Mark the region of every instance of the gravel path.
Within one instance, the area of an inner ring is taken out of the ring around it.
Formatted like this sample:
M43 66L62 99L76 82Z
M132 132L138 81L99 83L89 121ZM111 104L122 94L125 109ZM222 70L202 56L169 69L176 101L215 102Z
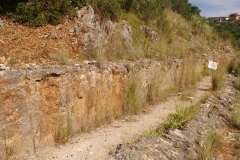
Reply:
M115 149L118 144L121 143L128 142L135 139L142 133L151 127L163 122L167 117L167 115L175 110L175 105L179 103L186 105L191 105L198 102L201 98L208 93L210 93L209 89L211 88L211 77L204 77L199 84L194 96L194 100L192 102L180 101L180 96L174 96L170 97L165 101L153 106L149 106L145 113L142 113L136 116L126 117L125 119L117 120L108 125L104 125L89 133L85 133L80 135L77 135L69 142L63 146L53 148L46 148L40 151L38 149L34 156L32 155L21 159L28 160L69 160L79 160L83 159L92 160L106 159L110 150Z

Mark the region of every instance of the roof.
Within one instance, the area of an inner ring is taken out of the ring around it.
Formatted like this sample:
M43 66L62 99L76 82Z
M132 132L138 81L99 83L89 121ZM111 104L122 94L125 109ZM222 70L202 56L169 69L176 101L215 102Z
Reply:
M236 13L233 13L228 16L238 16L240 14Z

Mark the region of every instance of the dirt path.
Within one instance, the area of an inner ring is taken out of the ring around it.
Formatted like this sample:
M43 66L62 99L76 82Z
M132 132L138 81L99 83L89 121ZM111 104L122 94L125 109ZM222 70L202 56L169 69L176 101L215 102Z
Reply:
M26 157L23 159L50 160L68 160L82 160L80 159L95 160L104 159L110 150L116 148L116 144L127 142L134 139L138 135L142 133L151 127L163 122L167 117L167 115L175 110L175 105L181 103L179 104L190 105L196 103L205 95L210 92L209 90L211 87L211 77L204 77L199 84L198 89L195 93L193 102L186 102L180 101L180 96L174 96L170 97L165 101L161 103L154 106L150 106L147 112L137 116L129 117L130 120L117 120L109 125L102 126L94 131L80 135L75 137L68 143L58 148L47 148L41 151L37 151L36 154L30 157Z

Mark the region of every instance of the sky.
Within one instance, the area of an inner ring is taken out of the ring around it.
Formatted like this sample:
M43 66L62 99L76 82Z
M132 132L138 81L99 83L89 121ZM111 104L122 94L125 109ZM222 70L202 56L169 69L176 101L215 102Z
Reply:
M197 6L201 11L200 15L208 18L209 17L217 17L221 16L223 17L227 17L232 13L236 13L240 14L240 0L189 0L189 2L193 5Z

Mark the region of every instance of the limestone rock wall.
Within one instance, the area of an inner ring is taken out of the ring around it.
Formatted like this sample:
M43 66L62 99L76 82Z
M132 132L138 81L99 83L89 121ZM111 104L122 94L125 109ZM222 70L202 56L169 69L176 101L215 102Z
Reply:
M162 85L163 89L176 84L182 69L182 61L177 61L169 63L157 62L155 61L145 60L140 62L106 63L97 68L96 63L89 63L85 65L63 66L45 66L25 67L0 71L0 155L4 155L0 159L5 157L6 149L12 150L14 156L19 157L33 152L37 149L48 146L52 146L56 144L54 138L57 130L60 125L66 126L71 120L71 128L74 133L84 130L85 127L98 127L102 123L121 116L123 104L128 82L131 77L133 71L140 74L138 80L142 86L140 91L142 95L146 95L147 85L156 70L160 68L163 74L158 77L164 80ZM205 59L199 59L194 62L196 68L196 72L201 72L206 63Z

